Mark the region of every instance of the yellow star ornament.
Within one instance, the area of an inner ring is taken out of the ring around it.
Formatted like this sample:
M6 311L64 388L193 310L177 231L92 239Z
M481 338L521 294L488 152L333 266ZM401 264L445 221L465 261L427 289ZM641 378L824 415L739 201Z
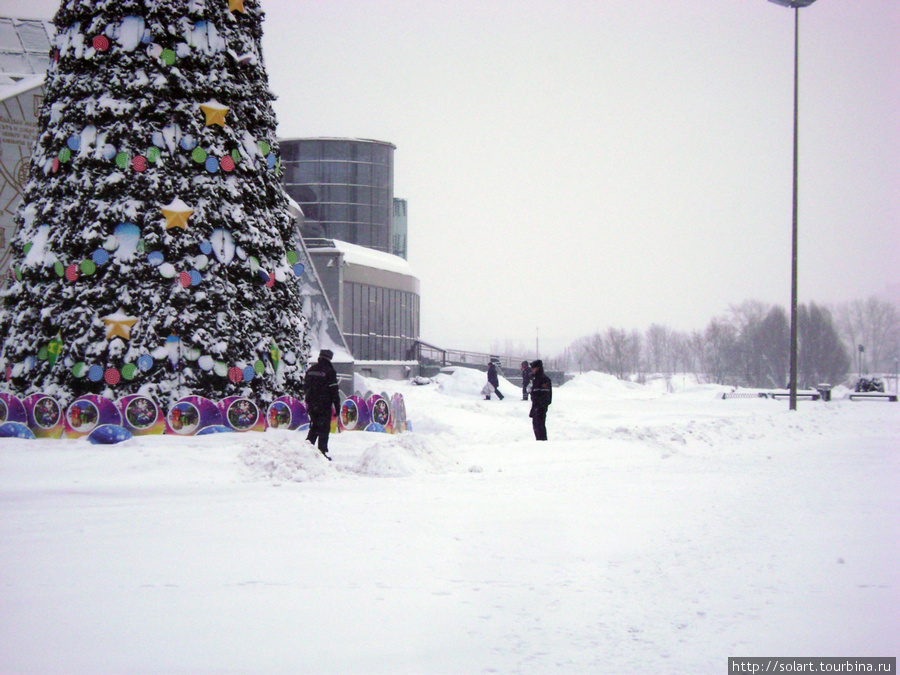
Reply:
M102 318L107 327L107 333L106 338L108 340L114 337L120 337L126 340L130 340L130 334L131 328L140 320L136 317L127 316L121 308L116 312Z
M201 109L205 115L206 119L205 126L211 126L217 124L223 127L226 126L225 116L229 112L229 108L219 103L214 98L204 103L200 104Z
M244 5L244 0L228 0L229 4L229 11L238 11L243 13L245 12Z
M165 230L176 228L187 229L187 219L193 214L193 210L181 200L176 198L168 205L161 207L161 211L166 220Z

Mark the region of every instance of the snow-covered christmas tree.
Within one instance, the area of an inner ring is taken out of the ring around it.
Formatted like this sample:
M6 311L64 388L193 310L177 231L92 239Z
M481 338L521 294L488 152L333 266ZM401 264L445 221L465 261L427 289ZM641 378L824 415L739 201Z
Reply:
M309 350L307 321L300 310L298 250L302 250L280 182L275 120L261 50L263 13L257 0L64 0L55 18L58 31L47 78L40 133L22 206L11 279L0 310L0 374L8 389L23 396L40 391L66 403L86 392L114 397L140 392L167 404L186 394L216 399L239 394L265 402L284 394L299 395Z

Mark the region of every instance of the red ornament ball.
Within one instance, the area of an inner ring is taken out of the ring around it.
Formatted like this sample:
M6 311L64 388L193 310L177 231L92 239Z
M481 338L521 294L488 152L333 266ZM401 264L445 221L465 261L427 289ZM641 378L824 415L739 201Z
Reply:
M275 279L274 273L270 275L269 276L269 277L265 284L268 288L274 287Z
M110 385L114 385L119 383L121 378L120 373L116 368L110 368L105 371L104 375L104 379L106 383Z
M241 369L236 367L231 367L229 370L229 378L234 384L240 383L243 379L243 373Z
M78 266L73 264L67 267L65 271L65 275L68 280L74 282L79 278Z
M52 165L51 169L53 173L59 172L58 171L60 166L60 162L58 158L59 157L55 157L52 162Z
M110 45L108 38L102 35L100 35L93 38L92 44L94 48L98 51L104 52L108 50Z
M231 157L226 155L220 161L220 165L223 171L229 172L235 169L235 162Z
M132 163L134 170L138 172L142 172L146 170L147 166L147 160L144 156L140 156L140 155L133 158Z
M187 272L179 272L179 281L183 288L188 288L191 284L191 275Z

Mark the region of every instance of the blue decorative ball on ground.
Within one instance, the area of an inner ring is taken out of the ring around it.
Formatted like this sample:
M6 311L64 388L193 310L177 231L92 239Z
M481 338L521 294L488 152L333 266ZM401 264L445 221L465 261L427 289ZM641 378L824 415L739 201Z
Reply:
M198 431L196 435L205 435L221 433L233 433L232 429L226 426L222 425L214 425L212 426L205 427L199 431Z
M0 426L0 438L10 438L33 439L35 438L34 434L29 427L24 424L15 422L6 422Z
M89 434L87 440L93 444L100 444L104 445L111 444L116 444L130 439L133 437L130 431L123 427L118 425L107 424L98 427Z

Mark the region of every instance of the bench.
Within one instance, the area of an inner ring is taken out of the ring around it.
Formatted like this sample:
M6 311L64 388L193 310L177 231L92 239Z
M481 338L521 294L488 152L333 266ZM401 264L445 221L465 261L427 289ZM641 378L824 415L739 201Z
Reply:
M848 395L849 400L886 400L890 402L897 402L898 398L897 394L877 392L855 392Z
M795 393L798 400L810 400L815 401L821 399L821 394L816 392L799 392ZM773 399L790 399L790 392L771 392L767 395Z
M726 392L722 394L722 399L730 399L765 398L768 396L762 392Z

